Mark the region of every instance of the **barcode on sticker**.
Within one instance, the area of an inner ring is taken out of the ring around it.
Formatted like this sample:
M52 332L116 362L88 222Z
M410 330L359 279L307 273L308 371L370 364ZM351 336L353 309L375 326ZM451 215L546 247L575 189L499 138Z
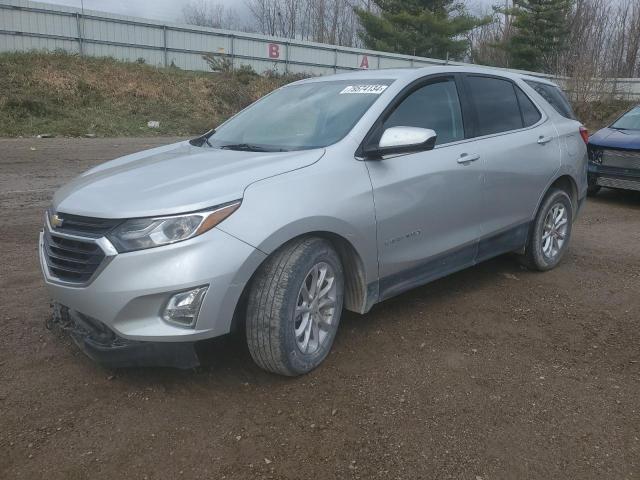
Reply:
M353 86L348 86L341 91L340 94L372 94L379 95L387 89L388 85L351 85Z

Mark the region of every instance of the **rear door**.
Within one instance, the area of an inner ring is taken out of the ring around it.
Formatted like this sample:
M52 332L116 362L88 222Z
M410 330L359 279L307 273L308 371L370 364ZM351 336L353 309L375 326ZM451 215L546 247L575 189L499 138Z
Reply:
M377 144L383 131L390 127L407 126L433 129L439 136L434 150L366 161L373 188L377 225L377 240L379 256L380 292L381 298L386 298L472 264L476 256L477 240L480 233L480 216L482 200L482 161L471 142L466 141L462 107L459 98L458 85L454 75L427 79L400 95L395 106L383 115L366 141Z
M472 107L475 119L474 130L476 149L484 161L483 207L481 224L482 236L479 246L478 261L509 251L518 249L525 245L529 223L534 215L541 196L560 167L561 153L557 132L553 124L515 82L507 78L485 75L467 74L464 82L468 100Z

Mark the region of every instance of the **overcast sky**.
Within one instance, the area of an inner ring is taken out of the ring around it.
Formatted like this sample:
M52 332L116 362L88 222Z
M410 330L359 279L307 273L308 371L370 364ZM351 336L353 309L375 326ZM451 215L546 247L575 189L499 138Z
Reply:
M95 10L172 22L182 22L182 8L191 1L189 0L84 0L84 8L91 10ZM496 3L504 4L504 0L468 0L467 2L470 7L476 8L483 5L487 6ZM245 9L243 0L212 0L230 7L234 7L241 11ZM80 7L81 0L40 0L49 3L54 3Z

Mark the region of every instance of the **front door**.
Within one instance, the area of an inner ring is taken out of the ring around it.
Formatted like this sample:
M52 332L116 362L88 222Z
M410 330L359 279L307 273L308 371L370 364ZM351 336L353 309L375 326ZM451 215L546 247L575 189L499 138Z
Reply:
M377 223L377 240L379 256L380 296L383 299L473 264L477 249L477 240L480 234L480 215L481 211L483 160L474 150L473 143L465 140L465 131L456 82L452 76L430 80L409 93L385 119L379 132L395 126L409 126L433 129L438 135L435 150L396 156L379 160L366 161L372 183Z

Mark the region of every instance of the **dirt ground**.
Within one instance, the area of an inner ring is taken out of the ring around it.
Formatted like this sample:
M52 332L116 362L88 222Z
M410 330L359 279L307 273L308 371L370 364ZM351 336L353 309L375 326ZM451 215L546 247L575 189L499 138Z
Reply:
M528 272L507 257L493 260L380 304L365 316L345 314L333 351L323 366L309 375L291 380L262 372L252 362L241 337L233 336L209 342L204 367L193 372L162 369L107 371L88 360L67 339L44 329L50 307L37 262L37 234L53 190L76 174L107 159L173 140L165 139L0 139L0 397L0 479L212 478L362 479L383 478L465 479L640 479L640 194L604 191L587 205L575 228L571 248L558 269L544 274Z

